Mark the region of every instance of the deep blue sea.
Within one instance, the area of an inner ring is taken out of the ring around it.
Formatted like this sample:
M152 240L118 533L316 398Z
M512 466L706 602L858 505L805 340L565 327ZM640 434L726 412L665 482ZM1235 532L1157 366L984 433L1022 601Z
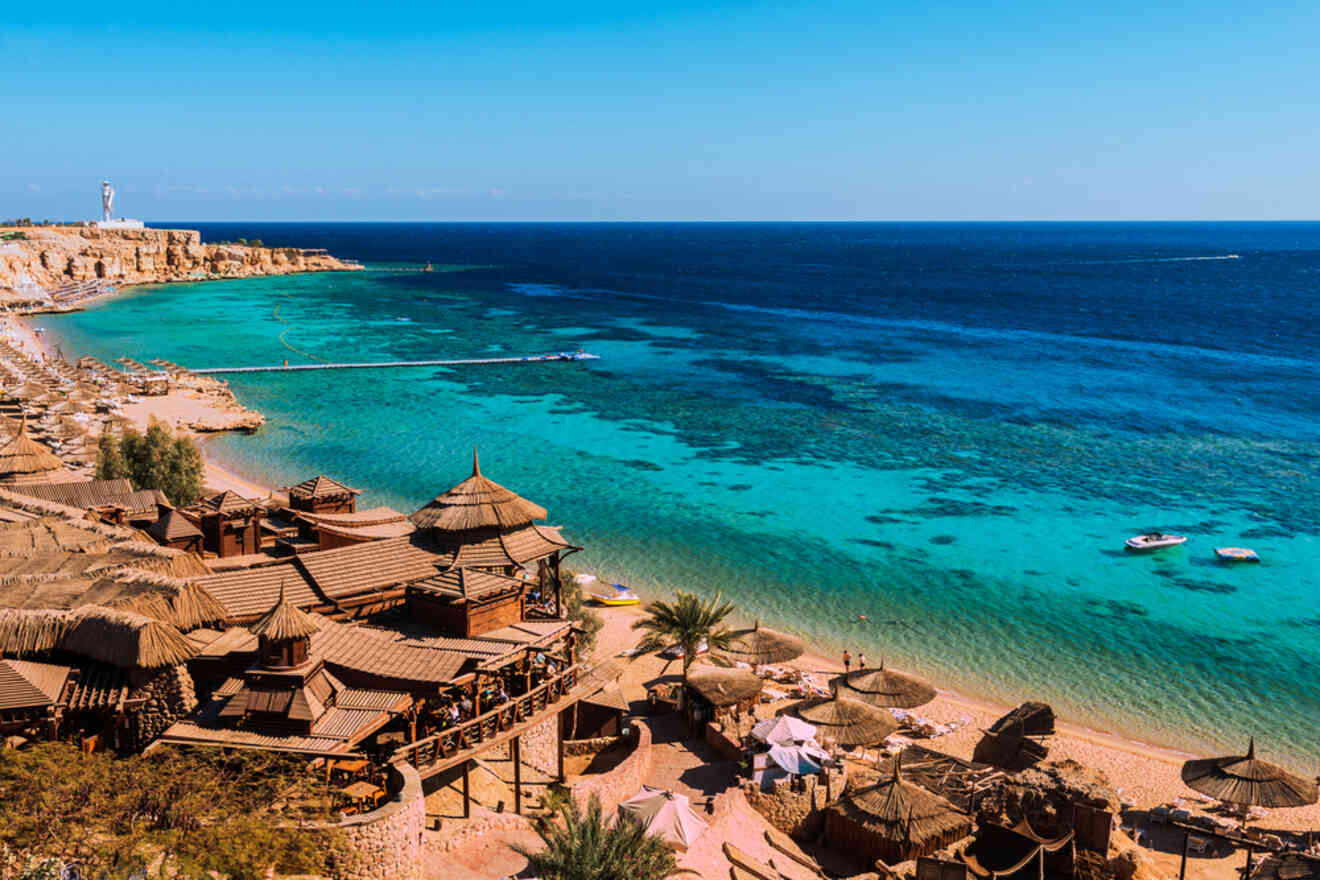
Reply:
M233 376L239 398L271 419L259 434L221 438L212 448L237 471L282 486L322 471L370 491L367 500L410 511L467 475L476 443L486 474L545 506L584 551L572 564L647 590L685 588L734 598L744 613L799 631L827 651L845 647L927 674L939 683L1002 700L1045 699L1071 719L1194 751L1241 747L1253 732L1265 753L1310 771L1320 744L1320 224L213 224L175 223L212 239L259 238L266 244L319 247L366 262L372 271L139 288L67 317L42 319L71 355L162 357L195 367L291 362L486 357L586 348L603 359L588 363ZM1122 540L1150 528L1188 534L1185 547L1149 556L1125 555ZM1260 566L1225 568L1212 555L1220 545L1250 545L1265 558ZM435 273L379 272L431 260Z

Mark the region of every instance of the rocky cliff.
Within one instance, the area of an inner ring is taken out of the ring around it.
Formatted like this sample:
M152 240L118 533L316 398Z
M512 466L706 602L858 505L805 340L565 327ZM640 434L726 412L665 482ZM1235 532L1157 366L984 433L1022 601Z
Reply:
M100 229L93 227L2 227L0 234L18 232L25 237L0 241L0 290L6 289L11 295L34 292L38 288L48 291L77 282L102 280L113 285L214 279L310 272L356 270L362 266L340 260L323 251L294 248L274 248L202 243L199 231L163 229Z

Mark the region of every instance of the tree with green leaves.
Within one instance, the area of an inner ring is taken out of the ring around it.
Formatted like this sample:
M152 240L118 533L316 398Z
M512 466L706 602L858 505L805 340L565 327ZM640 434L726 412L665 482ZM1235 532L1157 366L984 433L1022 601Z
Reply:
M718 595L712 599L704 599L696 594L679 591L675 601L655 601L646 610L646 616L633 624L631 628L647 633L638 647L649 651L676 644L683 650L682 673L684 685L687 681L688 670L702 642L706 642L710 650L723 650L729 648L734 635L724 622L734 611L734 605Z
M579 656L585 657L590 655L598 633L603 626L603 620L586 603L586 597L581 585L576 580L576 574L573 570L561 567L559 576L560 582L560 594L565 616L577 625L578 631L577 652Z
M659 835L650 835L639 823L629 820L607 821L598 796L593 795L585 811L571 798L560 808L555 819L543 821L536 830L544 845L538 852L519 845L512 845L513 849L528 860L530 868L544 880L659 880L680 873L694 873L679 870L675 855Z
M347 842L335 829L312 829L271 809L281 799L317 794L323 784L298 757L246 750L229 754L222 751L165 749L147 755L122 758L106 753L85 754L70 744L53 742L9 752L0 764L0 880L37 877L52 864L73 867L81 877L197 878L223 876L236 880L257 880L273 865L283 873L321 873Z
M135 489L160 489L173 505L185 505L194 502L202 491L205 468L204 460L196 443L189 436L173 434L163 422L152 420L144 434L128 428L120 437L104 433L99 440L96 473L98 479L128 478Z

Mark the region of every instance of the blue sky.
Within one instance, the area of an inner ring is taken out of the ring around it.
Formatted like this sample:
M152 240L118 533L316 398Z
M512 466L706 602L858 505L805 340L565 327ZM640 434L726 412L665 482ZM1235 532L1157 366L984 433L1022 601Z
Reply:
M91 218L98 207L98 180L108 176L118 188L117 212L145 219L503 220L1308 219L1320 216L1320 3L1105 2L1083 8L1056 2L913 2L388 4L71 2L10 5L0 36L0 216Z

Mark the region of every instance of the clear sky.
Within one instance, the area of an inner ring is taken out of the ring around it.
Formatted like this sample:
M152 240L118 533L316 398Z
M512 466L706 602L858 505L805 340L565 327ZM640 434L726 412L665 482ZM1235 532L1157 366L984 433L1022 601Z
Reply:
M941 2L628 2L266 3L63 0L7 4L0 32L0 217L91 219L97 211L102 176L116 184L116 213L148 220L558 220L1311 219L1320 217L1320 2L947 1Z

